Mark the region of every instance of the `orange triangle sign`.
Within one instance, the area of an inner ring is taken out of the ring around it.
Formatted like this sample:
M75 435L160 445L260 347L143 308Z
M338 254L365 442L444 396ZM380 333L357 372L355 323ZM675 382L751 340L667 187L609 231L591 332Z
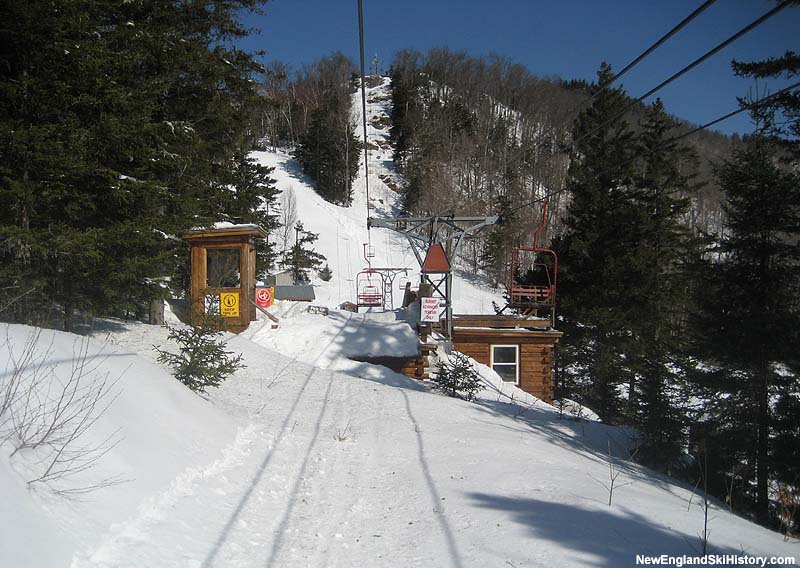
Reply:
M448 259L442 244L437 243L430 246L421 270L422 273L443 273L451 271L449 260Z

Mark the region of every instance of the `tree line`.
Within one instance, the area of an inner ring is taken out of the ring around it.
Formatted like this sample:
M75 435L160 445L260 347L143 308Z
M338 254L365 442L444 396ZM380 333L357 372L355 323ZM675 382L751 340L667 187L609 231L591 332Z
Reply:
M252 55L237 49L234 41L247 33L240 23L241 14L258 9L258 0L179 2L103 0L1 2L0 101L0 307L4 320L23 321L62 318L64 329L71 330L78 312L139 314L151 299L164 296L186 278L186 257L176 236L183 230L217 221L257 222L269 228L274 225L267 211L277 195L267 170L247 157L254 141L251 124L263 101L256 86L264 70Z
M592 88L598 91L593 101L576 119L565 187L569 196L561 233L552 241L560 260L560 311L564 340L560 350L557 396L576 400L592 408L607 422L634 425L641 434L638 459L649 465L699 483L735 511L791 533L797 531L800 471L800 384L796 349L800 319L800 176L797 171L798 92L754 108L755 132L735 145L732 153L712 166L720 197L718 220L703 227L694 226L698 171L685 165L699 159L693 149L669 140L680 130L658 101L647 107L636 126L626 119L609 122L628 102L623 88L600 89L611 77L611 69L603 65ZM799 73L798 56L788 53L778 60L733 65L736 73L750 78Z

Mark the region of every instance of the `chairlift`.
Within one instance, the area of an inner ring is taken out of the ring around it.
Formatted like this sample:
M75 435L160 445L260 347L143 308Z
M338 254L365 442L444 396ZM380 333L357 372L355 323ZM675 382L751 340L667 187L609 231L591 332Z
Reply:
M532 247L518 247L513 249L511 253L511 263L507 287L509 307L525 315L540 315L540 311L550 312L551 325L555 326L555 313L558 261L556 253L552 250L538 245L539 237L545 226L547 218L547 202L544 201L542 211L542 221L535 231Z
M384 299L385 279L382 273L371 269L367 269L358 273L356 278L357 300L357 307L382 307L384 303Z
M511 267L508 286L509 304L511 308L525 311L542 308L554 308L556 295L557 261L556 253L549 249L541 247L520 247L513 249L511 256Z

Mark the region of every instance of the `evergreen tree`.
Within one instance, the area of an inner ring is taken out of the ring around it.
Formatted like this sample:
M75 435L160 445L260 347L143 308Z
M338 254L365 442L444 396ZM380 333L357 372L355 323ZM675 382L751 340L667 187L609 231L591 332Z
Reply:
M669 469L683 451L686 419L682 401L686 400L686 389L681 375L682 355L685 351L685 332L679 328L688 307L692 261L697 257L697 243L690 236L683 220L689 207L690 184L683 173L694 159L693 152L674 143L665 143L677 125L666 113L659 99L645 110L637 141L639 158L631 198L637 215L629 230L631 273L636 279L625 284L628 293L631 341L626 347L626 355L631 372L628 393L628 418L642 434L643 442L637 455L642 461L661 469Z
M294 154L304 171L314 182L318 193L328 201L348 206L352 200L352 183L357 174L362 143L356 137L354 124L351 118L351 87L350 78L352 63L340 53L319 62L317 66L319 76L314 79L320 92L310 113L309 125L299 138Z
M493 210L498 212L502 221L499 225L494 226L483 242L482 263L484 269L498 284L506 284L508 277L508 268L510 261L510 250L519 243L520 236L517 231L518 223L518 209L509 195L501 194L496 198Z
M708 262L706 280L701 288L701 310L696 324L699 353L714 366L701 373L700 384L713 425L710 444L719 458L713 464L718 478L734 468L741 483L742 495L734 498L752 509L762 523L769 517L769 482L775 463L773 426L797 411L797 374L784 369L796 370L800 320L800 248L797 243L800 236L800 176L777 163L774 145L764 138L756 136L719 169L720 184L725 192L725 227L717 248ZM785 456L796 453L786 447L798 442L795 428L789 427L778 435ZM774 414L777 408L787 413L777 421Z
M436 365L436 372L432 379L436 383L437 387L452 397L462 396L469 401L474 400L478 391L482 388L482 380L467 356L459 352L455 352L445 361L439 361Z
M783 145L793 148L795 153L800 152L800 89L795 89L787 92L767 102L752 109L751 113L759 125L760 132L779 138ZM776 77L794 78L800 75L800 55L792 51L787 51L783 56L756 62L733 62L733 69L737 75L757 79Z
M603 90L576 119L573 135L576 143L568 174L567 187L571 196L563 235L553 244L559 255L559 292L562 327L569 340L561 346L562 371L558 386L560 395L575 398L595 411L605 420L620 420L623 411L622 387L629 383L630 373L624 353L630 341L631 287L639 285L633 272L632 247L637 212L631 201L634 169L631 159L636 149L633 132L624 118L604 125L626 105L628 99L621 88ZM598 74L598 85L605 85L612 74L610 67L603 63Z
M210 219L209 207L232 150L242 142L257 94L252 78L261 68L251 57L230 46L230 40L246 33L236 22L242 12L257 7L256 0L238 0L226 3L146 3L117 0L66 0L62 2L5 2L0 5L0 19L5 23L0 69L0 216L0 262L3 266L0 293L7 299L27 294L2 315L27 322L41 310L58 310L69 330L76 309L98 312L131 311L164 293L157 282L175 266L176 240L166 237Z
M626 105L628 100L621 88L599 92L593 103L575 122L576 154L570 168L568 183L572 196L562 238L555 245L559 251L559 293L563 326L569 339L560 348L562 369L557 386L559 397L572 397L597 411L603 419L636 425L642 435L639 458L653 467L669 469L683 449L685 414L679 403L685 389L679 371L681 336L675 328L688 304L686 279L692 255L692 242L681 221L688 207L689 183L679 168L692 160L691 153L675 144L664 144L675 126L659 100L645 110L638 134L634 134L624 120L606 123ZM598 84L603 86L611 75L606 65L600 69Z
M159 354L158 360L172 368L177 379L194 391L204 393L208 387L218 388L223 381L237 370L245 367L241 354L235 355L225 349L225 344L220 337L225 324L224 319L218 315L203 314L199 317L195 316L193 325L185 327L168 327L169 333L168 338L178 343L179 353L174 353L155 347Z
M261 165L249 155L246 149L242 148L232 159L230 170L224 181L226 182L219 195L220 203L220 217L235 223L258 225L269 233L274 233L280 225L277 200L280 194L275 185L275 180L270 177L274 168ZM269 238L256 240L257 268L257 277L262 279L269 270L275 259L274 243Z
M304 230L302 222L298 221L295 227L296 240L294 245L286 251L281 262L283 267L290 270L295 284L306 284L310 282L308 271L319 267L326 258L309 247L318 239L318 234Z

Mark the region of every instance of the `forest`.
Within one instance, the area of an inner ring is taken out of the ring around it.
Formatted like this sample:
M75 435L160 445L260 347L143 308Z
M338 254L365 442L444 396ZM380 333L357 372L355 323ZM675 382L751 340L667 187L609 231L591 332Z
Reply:
M559 254L558 328L565 333L557 358L556 399L573 400L597 413L607 423L634 426L642 436L635 460L701 487L723 500L735 512L791 533L800 527L800 299L800 90L758 103L743 99L758 126L742 139L705 130L679 139L694 127L670 115L659 100L634 105L622 86L612 85L613 69L600 61L596 82L543 78L500 56L477 58L438 47L426 53L400 51L385 70L392 82L391 131L402 206L408 215L502 215L503 225L466 245L457 263L466 270L481 271L498 288L506 282L510 250L530 243L547 199L546 243ZM363 147L355 133L351 101L360 80L353 62L337 52L299 70L238 50L236 40L248 34L239 21L241 12L260 8L256 0L181 3L65 0L63 2L0 2L0 239L0 320L75 327L81 314L144 318L150 303L186 289L187 268L179 233L217 221L259 224L271 232L302 235L293 249L290 238L272 239L259 250L262 266L290 268L302 280L302 269L321 265L311 248L316 235L305 232L269 177L270 172L247 156L255 148L286 149L329 202L348 206ZM734 62L731 73L752 78L800 75L800 55L789 52L772 60Z

